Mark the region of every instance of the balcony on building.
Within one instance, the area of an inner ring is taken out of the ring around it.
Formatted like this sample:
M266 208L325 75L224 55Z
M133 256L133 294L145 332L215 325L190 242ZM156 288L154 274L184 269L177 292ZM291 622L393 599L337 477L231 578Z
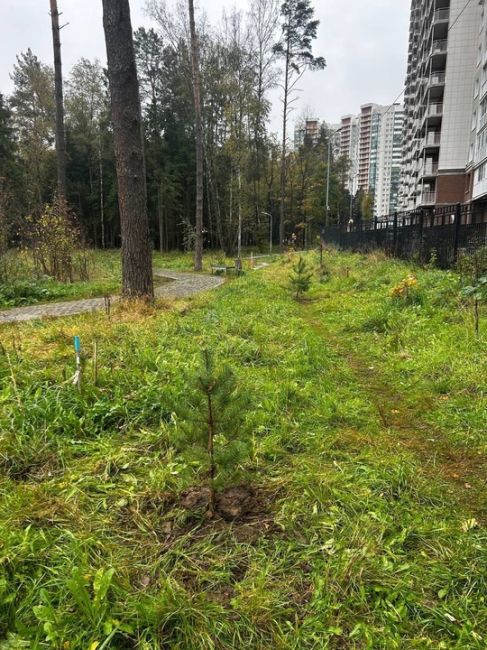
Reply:
M428 90L432 91L436 88L442 89L444 87L446 78L445 72L439 71L437 72L432 72L426 79L427 86Z
M423 164L421 168L421 175L423 178L430 177L435 177L438 173L438 161L433 159L426 159Z
M436 9L433 14L432 23L433 37L438 40L445 39L448 34L450 14L450 10L448 7Z
M487 78L481 85L479 91L479 101L482 101L485 97L487 93Z
M482 146L478 147L475 152L474 159L474 163L477 165L483 162L487 157L487 143Z
M448 45L448 39L439 39L437 40L433 40L430 52L430 57L435 67L441 64L443 67L446 62L446 57Z
M426 206L435 205L436 203L436 191L432 190L424 190L420 195L419 200L419 204L422 205Z
M424 138L423 143L423 148L428 149L436 149L440 147L441 141L441 131L429 131Z
M426 105L423 117L423 122L428 119L429 124L440 124L443 113L443 103L437 103L433 102Z
M433 24L436 24L442 22L448 22L449 20L450 14L450 10L449 6L444 8L440 8L435 10L433 16Z

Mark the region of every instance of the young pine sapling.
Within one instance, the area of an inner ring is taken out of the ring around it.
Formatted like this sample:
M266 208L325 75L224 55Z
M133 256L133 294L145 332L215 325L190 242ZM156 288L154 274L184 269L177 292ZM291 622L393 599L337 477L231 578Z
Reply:
M487 298L487 246L468 255L464 255L459 259L458 266L458 270L465 285L461 291L461 296L470 299L473 309L475 334L478 336L480 327L479 320L479 304Z
M476 335L478 336L480 328L479 323L479 304L487 298L487 275L478 278L475 283L471 286L464 287L461 292L463 296L472 300L474 316L474 326Z
M233 470L239 461L248 454L249 438L246 441L242 428L248 404L246 398L239 392L236 378L232 369L228 366L217 367L211 350L205 349L202 353L202 359L199 366L190 377L188 396L183 417L185 424L182 428L185 438L197 449L204 451L205 461L208 467L210 500L208 513L213 516L216 510L216 484Z
M293 273L290 277L290 284L295 293L295 299L300 300L303 296L311 287L313 272L306 262L303 257L300 256L298 262L293 267Z

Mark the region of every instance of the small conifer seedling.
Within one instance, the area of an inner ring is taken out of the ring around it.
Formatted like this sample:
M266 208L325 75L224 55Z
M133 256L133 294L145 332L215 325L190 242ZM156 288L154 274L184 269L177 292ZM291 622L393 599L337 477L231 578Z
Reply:
M186 440L195 448L205 452L208 468L210 497L209 514L214 516L216 505L216 483L224 478L247 453L249 440L245 438L242 427L247 408L247 400L239 393L235 374L229 366L216 367L211 350L205 349L199 366L190 378L188 395L184 417L185 424L183 427Z
M463 297L470 299L472 301L474 316L474 326L476 335L478 336L480 331L479 304L487 298L487 274L477 279L475 283L471 286L464 287L461 292Z
M294 291L296 300L300 300L306 292L310 289L313 275L313 271L309 267L304 258L300 256L298 262L293 267L293 273L290 277L290 282L291 286Z

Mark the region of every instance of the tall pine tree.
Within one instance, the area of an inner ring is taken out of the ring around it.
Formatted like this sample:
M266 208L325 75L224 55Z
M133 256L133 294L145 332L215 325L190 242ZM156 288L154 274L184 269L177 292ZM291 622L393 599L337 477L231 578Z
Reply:
M114 132L122 240L122 291L125 298L139 298L152 299L154 295L152 268L152 256L148 222L146 178L141 110L131 22L129 0L103 0L103 19L107 51L108 73L110 84L112 118Z
M195 271L202 271L203 244L203 185L204 181L203 176L203 136L200 71L200 60L198 36L196 30L194 4L193 0L188 0L191 46L191 54L195 117L196 168L196 200L195 223L195 250L194 267Z
M282 26L281 39L274 47L274 51L284 62L283 99L282 145L281 158L280 187L280 208L279 231L280 244L283 245L285 237L285 201L286 177L287 129L291 98L293 94L297 92L297 84L306 70L323 70L326 64L324 57L315 57L312 52L312 42L316 38L319 21L313 19L314 9L311 5L309 0L285 0L281 7Z

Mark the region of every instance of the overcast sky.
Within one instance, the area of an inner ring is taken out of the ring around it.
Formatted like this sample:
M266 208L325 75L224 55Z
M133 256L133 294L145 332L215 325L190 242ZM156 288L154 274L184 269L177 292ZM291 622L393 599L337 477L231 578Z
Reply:
M293 120L305 110L329 122L338 122L341 115L358 112L360 105L369 102L390 104L402 90L405 75L408 39L410 0L314 0L316 15L321 21L318 38L314 46L315 54L325 56L328 65L324 71L307 73L301 84L302 92ZM52 62L49 0L0 0L0 90L7 95L13 89L9 76L17 54L29 47L46 63ZM66 72L80 57L106 59L103 36L101 0L58 0L62 23L70 23L62 32L63 61ZM247 0L200 0L200 5L214 23L220 17L223 8L247 8ZM144 13L145 0L130 0L133 28L151 23ZM272 124L273 131L278 129L279 103L275 97Z

